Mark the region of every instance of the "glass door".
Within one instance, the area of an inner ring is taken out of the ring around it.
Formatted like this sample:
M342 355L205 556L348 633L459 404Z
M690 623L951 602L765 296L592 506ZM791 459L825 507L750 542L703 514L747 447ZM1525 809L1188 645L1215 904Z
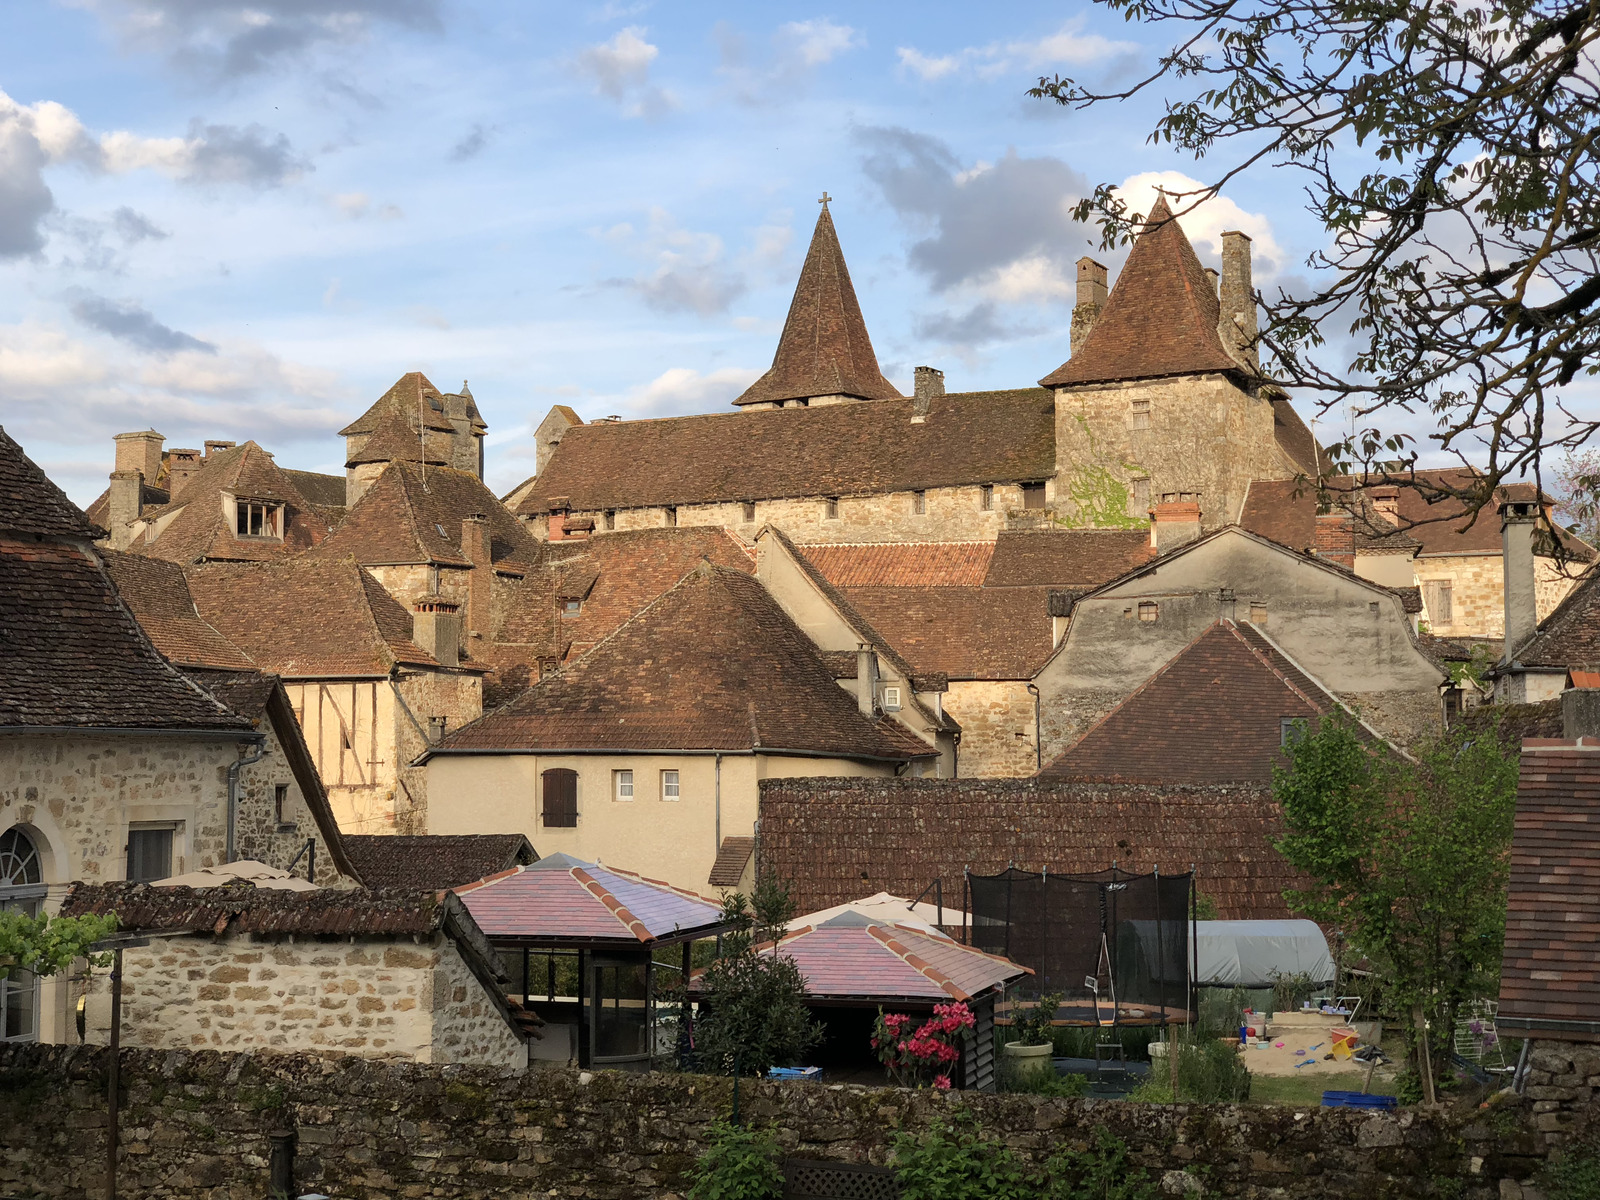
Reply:
M37 917L46 893L37 849L25 831L14 827L0 834L0 911L20 912L31 917ZM38 1038L39 981L32 973L13 968L0 983L0 1041L32 1041Z
M650 965L647 959L610 959L597 957L592 961L589 997L591 1061L596 1065L649 1061L650 1010L649 1000Z

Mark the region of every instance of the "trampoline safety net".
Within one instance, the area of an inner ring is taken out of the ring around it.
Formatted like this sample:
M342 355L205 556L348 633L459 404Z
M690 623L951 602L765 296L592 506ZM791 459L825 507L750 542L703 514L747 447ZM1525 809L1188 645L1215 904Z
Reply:
M1086 980L1094 977L1107 1018L1113 993L1120 1010L1132 1005L1181 1012L1188 1010L1192 968L1191 875L1133 874L1119 869L1076 875L1010 869L994 876L968 875L966 886L970 944L1034 969L1032 982L1040 994L1063 992L1070 1007L1082 1006L1096 995Z

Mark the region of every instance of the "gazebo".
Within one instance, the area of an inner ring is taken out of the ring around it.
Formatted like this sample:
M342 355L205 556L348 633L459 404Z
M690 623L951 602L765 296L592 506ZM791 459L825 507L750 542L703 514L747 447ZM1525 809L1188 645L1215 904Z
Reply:
M688 975L692 942L732 930L716 901L630 872L556 853L454 890L500 955L513 984L509 990L547 1023L543 1040L535 1046L534 1057L595 1066L648 1069L655 1046L656 951L677 945L682 947L682 971Z

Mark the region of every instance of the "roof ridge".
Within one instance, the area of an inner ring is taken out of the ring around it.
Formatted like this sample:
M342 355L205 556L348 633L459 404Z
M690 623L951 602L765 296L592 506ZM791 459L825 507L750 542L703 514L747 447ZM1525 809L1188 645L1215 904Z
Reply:
M569 874L601 902L621 924L641 942L654 940L648 928L602 884L581 867L575 866L568 869Z
M881 931L881 926L875 924L866 926L868 934L879 941L914 969L936 984L954 999L962 1002L973 998L949 977L916 954L897 939Z
M1360 713L1347 704L1335 693L1326 687L1268 634L1253 623L1245 622L1249 629L1264 640L1296 670L1329 696L1337 706L1352 717L1377 740L1386 745L1409 761L1414 761L1408 751L1394 742L1367 722Z

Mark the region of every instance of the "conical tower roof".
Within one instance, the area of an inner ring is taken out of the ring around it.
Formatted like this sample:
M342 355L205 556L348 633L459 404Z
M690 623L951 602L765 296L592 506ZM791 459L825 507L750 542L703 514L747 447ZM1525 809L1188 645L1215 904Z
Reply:
M1165 197L1160 196L1146 219L1146 229L1135 242L1102 311L1078 353L1039 382L1045 387L1118 381L1217 371L1239 371L1245 368L1224 347L1218 332L1220 302L1186 235L1173 217Z
M733 402L738 406L828 395L843 395L866 399L898 398L900 394L880 372L828 208L824 202L771 369Z

